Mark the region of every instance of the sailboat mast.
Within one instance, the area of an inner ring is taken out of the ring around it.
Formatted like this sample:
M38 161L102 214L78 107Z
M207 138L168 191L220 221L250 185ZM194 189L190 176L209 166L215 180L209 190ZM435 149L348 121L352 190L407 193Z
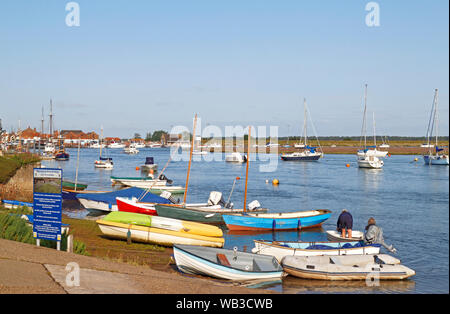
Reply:
M436 143L435 145L437 148L438 144L438 117L437 113L438 101L438 89L436 89L435 92L435 111L434 116L435 114L436 133Z
M306 100L304 97L304 131L303 129L304 135L304 144L306 148L307 145L307 113L306 104Z
M374 143L375 149L376 147L376 134L375 119L375 115L373 111L373 129Z
M103 138L103 126L101 126L101 130L100 141L100 158L102 155L102 148L103 144L102 146Z
M364 111L363 122L363 126L364 144L364 148L365 150L367 146L366 133L366 118L367 100L367 84L365 84L364 101Z
M183 200L183 204L186 204L186 200L188 189L189 176L190 172L192 158L193 152L193 148L195 140L195 133L197 121L197 114L195 114L193 129L192 140L190 150L190 157L189 161L187 174L185 188L184 196Z
M246 212L247 198L247 192L248 178L248 174L250 159L250 151L251 145L250 147L251 135L251 126L249 126L248 134L247 147L247 154L246 173L246 177L244 195L244 204L243 211Z

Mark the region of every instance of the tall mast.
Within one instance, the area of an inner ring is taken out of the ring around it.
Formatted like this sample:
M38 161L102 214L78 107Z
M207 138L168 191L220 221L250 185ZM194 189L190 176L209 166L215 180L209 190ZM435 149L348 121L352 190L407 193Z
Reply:
M304 97L304 145L307 146L307 113L306 104L306 100Z
M186 204L186 200L188 189L189 176L190 172L192 158L194 142L195 140L195 132L197 121L197 114L195 114L193 129L192 140L190 150L190 157L188 167L187 176L186 180L184 196L183 200L183 204Z
M53 120L52 105L52 101L50 98L50 111L49 118L50 116L49 124L49 128L50 138L54 137L53 136Z
M246 212L247 191L248 179L248 174L250 159L250 151L251 145L250 147L251 137L251 126L249 126L248 129L247 151L246 173L245 189L244 194L244 204L243 211Z
M438 101L438 89L435 89L435 112L434 112L436 128L436 142L435 146L438 146L438 117L437 113Z
M373 126L374 142L374 143L376 149L376 134L375 119L375 115L373 111Z
M102 146L103 138L103 126L101 126L101 130L100 141L100 158L102 155L102 148L103 144Z
M364 137L364 148L365 150L367 145L366 136L366 117L367 99L367 84L365 84L364 101L364 107L363 120L362 133Z

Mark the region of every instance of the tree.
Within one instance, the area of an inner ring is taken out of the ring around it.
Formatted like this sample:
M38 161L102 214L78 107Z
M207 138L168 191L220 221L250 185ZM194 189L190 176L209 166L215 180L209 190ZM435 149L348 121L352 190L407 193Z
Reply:
M146 134L145 141L151 141L152 139L152 133L151 132L147 132Z
M161 141L161 138L163 134L168 134L167 132L162 130L157 130L159 131L155 131L151 137L151 140L156 142L157 141Z
M139 133L135 133L134 135L134 139L141 139L141 135Z

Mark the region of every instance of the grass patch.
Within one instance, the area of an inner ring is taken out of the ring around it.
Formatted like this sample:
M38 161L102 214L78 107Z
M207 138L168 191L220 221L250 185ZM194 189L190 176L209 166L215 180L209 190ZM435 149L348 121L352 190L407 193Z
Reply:
M16 172L19 169L24 165L29 164L35 163L40 161L40 158L36 155L28 153L23 153L19 154L0 156L0 184L6 183Z

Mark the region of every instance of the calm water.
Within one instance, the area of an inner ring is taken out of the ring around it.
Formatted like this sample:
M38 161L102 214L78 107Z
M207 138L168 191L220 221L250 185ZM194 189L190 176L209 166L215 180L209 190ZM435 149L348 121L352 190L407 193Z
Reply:
M324 223L322 228L300 232L283 232L239 235L225 233L225 248L237 247L241 250L254 248L253 239L320 241L326 239L325 230L334 229L338 215L344 207L353 214L355 230L363 230L369 217L373 216L383 229L386 243L394 245L403 264L415 270L417 274L409 280L388 282L382 280L379 286L367 287L365 282L334 282L303 280L287 276L282 282L266 286L266 288L285 293L449 293L449 166L425 166L420 156L393 156L385 159L383 170L358 169L355 155L327 155L318 162L308 163L279 161L275 172L259 172L259 165L269 163L260 160L254 155L255 160L250 163L248 191L248 202L256 199L265 207L273 211L284 212L325 208L333 211L332 217ZM110 176L140 176L140 172L134 169L144 163L147 156L153 156L161 171L168 160L171 150L146 148L136 155L126 155L119 149L109 149L106 154L114 159L115 167L112 171L95 169L93 165L99 150L81 149L79 161L78 181L89 184L89 190L111 190ZM200 161L192 162L187 202L203 202L207 200L210 192L214 190L222 192L226 201L230 192L234 178L238 176L242 178L236 185L231 200L238 207L242 207L245 178L245 166L218 161ZM185 185L188 161L171 161L165 172L166 176L174 181L174 185ZM45 161L44 166L63 168L65 179L74 180L77 161L77 149L69 149L72 158L67 162ZM265 183L275 178L279 180L279 186ZM419 157L418 163L413 161L415 157Z

